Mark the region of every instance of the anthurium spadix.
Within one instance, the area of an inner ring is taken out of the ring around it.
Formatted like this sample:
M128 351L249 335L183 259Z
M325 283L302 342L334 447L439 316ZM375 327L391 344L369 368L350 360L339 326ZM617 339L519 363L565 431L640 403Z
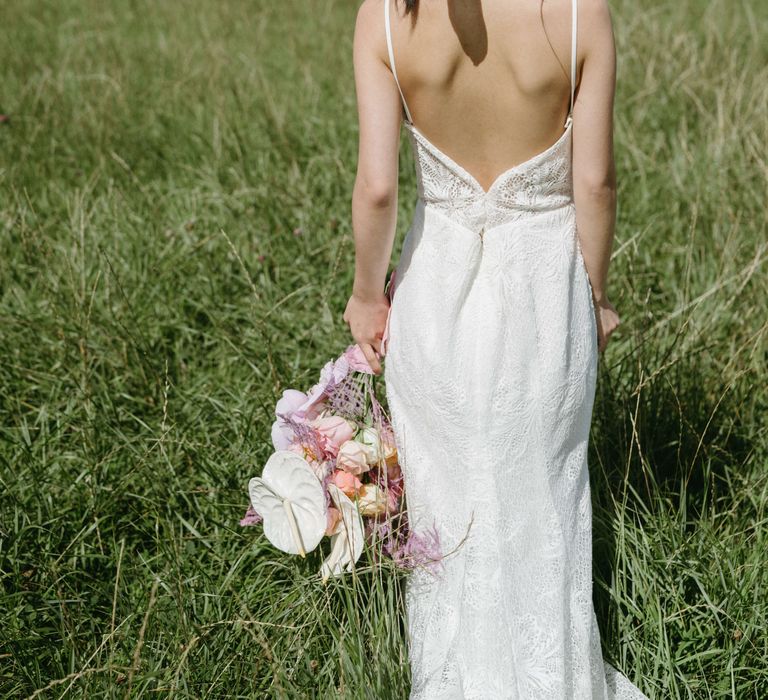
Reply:
M331 552L321 567L322 580L326 581L331 575L339 575L346 571L351 572L355 563L361 555L364 543L364 535L362 518L357 507L342 490L332 483L328 485L328 491L341 516L331 536Z
M261 477L254 477L249 482L249 494L253 509L263 517L263 527L266 537L276 548L291 554L299 554L303 557L306 553L315 549L324 535L327 525L326 503L322 485L308 463L296 453L286 450L278 450L267 460Z

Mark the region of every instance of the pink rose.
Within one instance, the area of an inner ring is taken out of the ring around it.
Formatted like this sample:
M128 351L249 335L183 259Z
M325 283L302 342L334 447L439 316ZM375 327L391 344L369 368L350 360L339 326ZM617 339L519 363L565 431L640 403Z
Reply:
M334 484L350 498L354 498L357 494L363 483L354 475L341 470L336 470L333 475L332 480Z
M328 416L321 418L316 418L309 423L317 432L320 436L323 447L326 451L333 455L337 454L341 445L350 439L354 433L356 426L349 421L338 416Z
M366 446L355 440L350 439L343 443L339 449L337 457L337 467L351 474L358 475L371 469L367 458L368 454Z

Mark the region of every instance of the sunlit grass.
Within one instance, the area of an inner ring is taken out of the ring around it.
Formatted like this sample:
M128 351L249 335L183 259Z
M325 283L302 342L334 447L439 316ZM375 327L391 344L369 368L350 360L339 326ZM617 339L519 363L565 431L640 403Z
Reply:
M363 566L356 576L322 585L319 553L292 559L273 550L257 530L237 527L246 505L245 484L266 462L274 403L284 387L309 387L321 366L350 341L341 316L351 284L353 252L349 213L357 150L350 46L356 2L66 2L11 0L0 11L1 112L11 117L0 125L0 578L0 694L4 697L285 697L406 698L408 675L400 575ZM633 3L613 2L620 65L616 136L621 202L610 293L624 320L601 363L590 456L594 509L595 596L605 653L652 698L768 698L766 406L766 177L768 173L768 6L728 0ZM415 189L411 158L403 141L398 249L412 213Z

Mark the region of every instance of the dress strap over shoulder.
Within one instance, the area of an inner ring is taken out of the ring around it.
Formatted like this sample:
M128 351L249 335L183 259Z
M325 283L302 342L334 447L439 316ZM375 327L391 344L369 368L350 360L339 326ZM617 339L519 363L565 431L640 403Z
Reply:
M568 127L572 120L572 114L574 106L574 100L576 84L577 62L577 42L578 10L578 0L572 0L572 22L571 45L570 91L570 103L568 117L565 126Z
M390 4L390 0L384 0L386 37L391 70L400 94L408 122L412 123L412 118L400 86L396 71L393 47L392 42L390 22L390 12L389 8Z

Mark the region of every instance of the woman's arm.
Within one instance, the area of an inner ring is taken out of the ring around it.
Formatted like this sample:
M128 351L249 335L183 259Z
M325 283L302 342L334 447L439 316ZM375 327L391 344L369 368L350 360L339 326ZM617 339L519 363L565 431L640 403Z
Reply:
M616 180L613 150L613 110L616 68L616 60L611 18L606 0L584 0L580 3L579 18L579 40L584 50L582 73L573 113L573 176L577 226L582 252L592 288L598 329L600 351L604 350L609 337L619 323L618 314L607 298L606 287L616 219Z
M383 291L394 242L397 212L398 156L402 110L399 92L388 65L382 0L365 0L358 11L353 44L353 58L359 122L359 147L357 172L352 199L352 220L355 248L355 275L352 293L343 316L355 341L359 344L369 363L377 374L381 373L378 351L390 304Z

